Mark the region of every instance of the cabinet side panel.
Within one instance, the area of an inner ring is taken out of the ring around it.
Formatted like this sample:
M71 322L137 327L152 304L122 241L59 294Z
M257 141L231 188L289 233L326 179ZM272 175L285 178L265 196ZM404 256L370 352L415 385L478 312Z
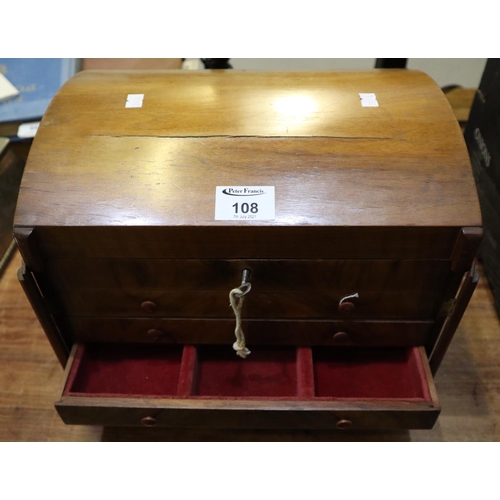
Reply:
M65 366L69 355L69 346L59 331L51 315L44 298L41 293L30 270L25 267L24 262L18 273L18 278L29 301L58 359L62 366Z

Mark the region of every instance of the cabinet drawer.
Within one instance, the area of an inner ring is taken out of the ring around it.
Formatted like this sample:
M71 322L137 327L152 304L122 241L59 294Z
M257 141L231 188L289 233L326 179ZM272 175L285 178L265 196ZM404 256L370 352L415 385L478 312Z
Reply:
M240 283L243 269L250 269L250 279L256 290L263 292L286 292L315 290L378 291L384 290L399 291L437 291L442 289L448 278L450 270L450 261L444 260L287 260L253 260L177 259L173 260L159 259L62 259L50 261L47 266L53 282L65 292L77 289L93 290L106 289L187 290L219 290L228 292Z
M431 428L437 419L440 409L424 349L420 347L410 348L376 348L354 349L346 347L269 347L257 350L244 360L238 358L229 346L200 346L82 344L75 345L66 372L67 377L61 398L55 406L66 424L167 426L178 427L239 428L397 429Z
M431 259L449 259L458 234L458 227L422 227L348 226L338 225L338 218L336 223L319 226L317 221L301 226L295 220L285 221L280 225L258 221L261 225L250 222L242 226L232 226L232 222L214 226L170 226L126 226L114 225L85 227L71 226L59 227L53 226L37 227L37 239L42 251L45 255L57 258L96 258L199 259L237 259L243 256L252 259Z
M425 345L426 339L434 323L430 321L319 321L284 321L246 320L241 324L249 346L268 344L313 346L318 345L349 345L412 346ZM108 342L198 344L220 344L231 345L234 341L235 320L197 320L154 318L118 318L70 317L63 320L70 324L75 338L81 342Z
M433 291L409 291L404 293L391 291L359 291L358 298L350 300L355 308L351 310L345 310L339 307L340 301L347 295L347 291L301 292L261 292L253 288L243 302L242 317L248 319L321 319L334 318L371 319L432 319L438 310L442 297L441 293ZM229 294L225 291L160 291L111 289L107 290L75 290L62 298L67 314L75 316L132 317L205 318L234 318L234 314L229 305Z

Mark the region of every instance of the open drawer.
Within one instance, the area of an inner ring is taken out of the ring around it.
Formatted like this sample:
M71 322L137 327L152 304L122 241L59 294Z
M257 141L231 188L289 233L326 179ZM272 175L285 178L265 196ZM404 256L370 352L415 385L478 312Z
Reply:
M66 369L66 379L61 399L55 405L65 424L70 424L229 428L393 429L432 428L440 410L425 351L422 347L403 348L301 347L275 347L259 346L245 359L238 358L230 346L194 346L135 344L96 344L75 345Z

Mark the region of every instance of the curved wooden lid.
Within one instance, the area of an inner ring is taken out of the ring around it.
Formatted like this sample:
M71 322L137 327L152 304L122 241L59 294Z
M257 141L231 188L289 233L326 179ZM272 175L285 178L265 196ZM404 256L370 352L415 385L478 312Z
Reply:
M15 226L144 226L277 225L368 226L480 226L480 212L468 154L460 128L447 101L438 86L424 73L407 70L380 70L353 72L260 73L232 71L83 71L64 85L47 110L31 149L22 184L15 222ZM214 221L215 186L276 186L276 221ZM145 94L141 108L125 108L128 94ZM375 93L378 107L362 107L359 93Z

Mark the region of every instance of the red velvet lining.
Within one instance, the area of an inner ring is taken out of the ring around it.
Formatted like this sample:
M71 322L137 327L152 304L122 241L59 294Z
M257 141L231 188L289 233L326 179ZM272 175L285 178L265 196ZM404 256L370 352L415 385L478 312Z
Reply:
M421 373L418 369L418 353L417 349L379 348L363 349L346 347L339 349L328 347L313 349L314 367L315 393L317 397L368 399L372 398L383 399L430 399L426 385L422 382Z
M157 346L153 349L147 345L101 344L88 344L80 346L75 359L79 361L68 381L66 390L72 393L78 393L86 395L104 394L125 395L171 396L177 393L183 346Z
M245 360L237 357L231 346L199 346L111 344L81 344L78 349L64 391L64 395L81 396L159 397L282 399L306 400L321 399L376 399L431 400L418 348L378 348L320 347L311 349L306 347L274 347L256 346Z
M262 397L266 398L297 397L296 349L292 347L268 347L264 349L257 348L244 360L235 355L235 351L231 348L221 348L221 346L200 346L198 350L198 358L199 374L196 395L218 397Z

